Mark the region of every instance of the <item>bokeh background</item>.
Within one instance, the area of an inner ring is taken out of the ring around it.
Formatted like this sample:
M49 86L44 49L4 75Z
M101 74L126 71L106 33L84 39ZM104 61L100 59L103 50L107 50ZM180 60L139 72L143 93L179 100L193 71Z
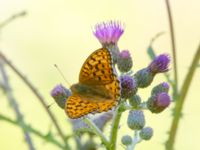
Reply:
M0 49L31 81L44 96L49 104L54 101L49 94L54 85L61 83L68 86L61 77L53 65L57 64L60 68L69 82L72 84L77 82L80 68L87 56L93 51L97 49L101 46L92 33L93 27L96 23L109 20L119 20L125 24L125 32L119 42L120 49L130 49L133 58L135 71L147 65L150 61L148 56L146 50L152 37L159 32L163 31L166 33L155 41L153 45L157 53L171 53L170 39L169 32L167 14L164 0L100 0L87 0L83 1L73 0L0 0L0 22L12 15L20 11L24 10L28 13L25 17L17 19L2 29L0 33ZM182 83L200 39L200 0L189 0L171 1L172 10L175 28L175 33L177 46L179 77L179 82ZM200 131L199 129L200 125L200 95L199 91L200 85L200 70L197 70L190 88L183 111L183 117L179 125L177 140L175 146L176 150L200 150L200 145L199 139ZM8 70L11 84L15 95L19 103L21 109L25 117L25 121L44 133L53 127L47 115L36 98L16 75L12 71ZM155 131L152 140L138 144L137 149L144 150L149 149L160 150L164 150L163 144L166 140L171 121L171 113L172 103L171 107L160 114L156 115L146 112L147 125L153 127ZM16 149L25 150L27 149L21 129L6 122L0 121L0 150L12 150ZM64 130L65 134L72 134L71 126L67 121L65 113L55 104L50 108L57 117L59 123ZM15 116L6 99L2 91L0 93L0 113L4 114L13 118ZM52 144L46 143L33 135L33 140L35 145L38 150L57 150ZM130 130L126 127L126 120L127 114L125 113L122 118L120 131L120 135L125 133L130 134ZM138 91L144 100L149 96L151 88ZM164 80L164 76L160 75L156 77L152 86ZM118 149L124 149L118 141ZM171 64L170 74L172 74L173 69ZM108 133L109 129L104 132Z

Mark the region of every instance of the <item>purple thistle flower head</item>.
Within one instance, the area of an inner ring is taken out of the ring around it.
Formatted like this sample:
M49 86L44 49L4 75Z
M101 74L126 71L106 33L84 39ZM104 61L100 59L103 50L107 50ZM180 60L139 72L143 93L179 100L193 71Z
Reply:
M168 71L168 67L170 62L170 58L168 54L162 54L158 56L151 62L151 63L148 67L148 68L150 71L151 72L156 74L157 73L167 72Z
M100 23L95 26L95 30L93 32L95 36L103 46L107 45L112 44L116 45L118 41L122 34L123 34L124 30L120 22L110 21L108 22L104 22Z
M121 89L121 97L124 98L129 98L134 95L136 94L137 90L137 86L136 82L134 78L128 75L125 75L120 77Z
M64 109L65 105L65 103L67 99L71 94L71 91L60 84L56 86L52 89L51 94L52 98L53 97L55 101L58 105L60 107L63 109Z
M153 113L159 113L161 112L170 105L171 100L169 95L165 92L160 92L162 93L159 93L156 95L151 96L148 100L147 102L147 106L149 110Z

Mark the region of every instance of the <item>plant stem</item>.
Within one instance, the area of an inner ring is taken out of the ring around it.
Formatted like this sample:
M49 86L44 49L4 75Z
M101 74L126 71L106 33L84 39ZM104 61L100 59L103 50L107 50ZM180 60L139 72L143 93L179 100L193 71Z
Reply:
M109 150L116 150L116 145L118 132L119 126L120 121L122 113L124 110L124 106L123 104L119 104L119 105L116 110L115 112L114 119L112 123L111 133L110 138L110 145Z
M0 58L15 72L19 77L27 86L33 93L38 99L41 103L43 107L46 111L52 121L52 122L55 126L56 130L57 128L58 133L62 139L65 144L66 149L69 150L70 150L70 148L61 129L57 122L57 121L52 112L48 108L44 98L42 96L36 89L30 81L26 78L24 76L8 59L0 52Z
M44 140L49 142L57 146L62 149L64 149L63 145L58 141L57 140L52 137L54 136L48 137L40 132L40 131L37 130L28 125L25 124L24 126L24 130L29 132L43 139ZM0 120L1 120L5 121L14 125L20 126L19 123L19 121L15 120L13 120L5 116L0 114Z
M175 99L176 98L178 94L178 76L177 61L176 52L175 37L174 32L173 21L172 17L170 4L169 0L165 0L167 10L168 16L169 25L170 29L171 43L172 48L173 62L174 74L174 78L175 82L173 88L174 88L173 93L174 91L173 95Z
M31 137L29 133L30 132L28 132L24 130L25 124L22 113L21 112L19 108L19 106L14 96L13 97L13 93L11 87L9 83L8 77L4 68L4 65L1 59L0 61L0 71L2 75L2 78L3 82L2 80L5 89L6 95L11 107L12 107L15 113L17 120L18 120L25 137L25 139L29 147L29 150L35 150Z
M198 68L196 67L199 61L200 57L200 44L194 56L194 57L189 70L183 83L180 93L176 102L175 108L174 111L174 115L171 126L168 139L166 143L166 150L173 150L176 135L182 110L185 100L187 94L195 71Z
M110 144L108 140L101 130L89 119L85 117L84 116L83 120L91 129L92 127L92 130L95 134L101 138L101 140L107 149L108 149Z

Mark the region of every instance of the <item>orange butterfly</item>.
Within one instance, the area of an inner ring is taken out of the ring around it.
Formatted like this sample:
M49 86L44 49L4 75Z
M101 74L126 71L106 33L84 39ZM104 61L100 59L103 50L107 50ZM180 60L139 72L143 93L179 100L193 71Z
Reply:
M113 108L118 102L118 100L120 96L120 83L115 73L111 55L108 49L104 48L101 48L92 53L86 60L81 69L79 76L79 83L75 84L74 83L71 87L72 95L68 98L65 104L65 111L68 116L73 119L79 118L90 113L95 113L107 111Z

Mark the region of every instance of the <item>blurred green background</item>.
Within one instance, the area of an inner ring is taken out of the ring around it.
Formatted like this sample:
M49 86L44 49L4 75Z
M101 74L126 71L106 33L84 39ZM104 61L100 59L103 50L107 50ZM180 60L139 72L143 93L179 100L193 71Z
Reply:
M54 85L61 83L67 86L53 65L57 64L63 72L68 81L72 84L78 82L78 76L81 65L90 53L101 46L92 33L93 26L98 22L110 20L110 19L119 20L125 23L125 32L119 42L120 49L130 49L133 58L135 71L147 65L150 61L146 51L151 38L160 31L166 32L153 45L157 53L161 53L166 52L171 54L170 40L167 15L164 0L126 0L122 1L116 0L86 0L84 1L78 0L0 0L0 22L4 20L13 14L23 10L27 11L27 15L14 21L2 29L0 33L0 49L31 81L46 98L48 105L54 101L49 94ZM189 67L191 61L200 39L200 0L190 0L175 1L171 1L172 10L174 21L178 56L179 76L179 81L182 82ZM200 125L200 95L199 91L200 83L200 69L195 74L183 111L183 117L180 123L177 139L175 146L176 150L200 150L200 145L199 139L200 131L199 129ZM24 84L12 71L8 70L11 84L22 111L25 117L25 121L33 127L38 129L45 133L52 127L52 123L36 98ZM157 115L146 112L147 125L153 127L155 131L152 140L138 144L136 149L144 150L149 149L160 150L164 150L163 144L166 140L171 121L171 111L169 107L162 113ZM12 150L16 149L23 150L27 149L21 129L6 122L0 121L0 150ZM66 135L72 133L71 126L68 122L65 113L57 105L53 105L50 109L54 112ZM2 91L0 94L0 113L4 114L14 119L14 115ZM33 135L33 140L37 150L57 150L52 144L46 143ZM131 133L126 124L126 120L127 114L125 113L122 118L120 133ZM145 100L150 95L150 88L139 91ZM152 86L166 79L161 74L156 78ZM124 149L118 141L118 149ZM170 73L173 73L171 68ZM106 133L110 132L107 129ZM71 141L72 146L74 141Z

